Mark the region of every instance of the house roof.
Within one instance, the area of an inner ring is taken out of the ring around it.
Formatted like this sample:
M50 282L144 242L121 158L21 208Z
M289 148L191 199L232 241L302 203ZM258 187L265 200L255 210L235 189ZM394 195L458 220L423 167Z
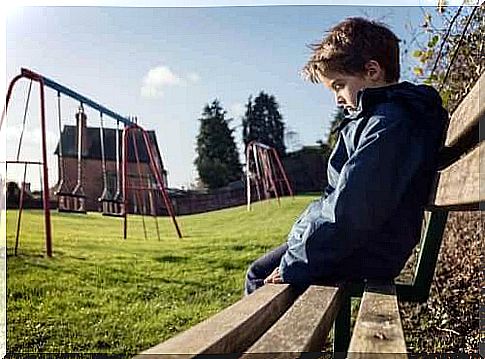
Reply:
M86 136L84 141L86 141L85 150L81 156L86 159L96 159L101 160L101 143L100 128L96 127L86 127ZM121 160L122 152L122 147L123 131L106 127L103 132L104 139L105 161L116 161L116 133L118 133L119 139L119 155ZM61 136L62 150L63 157L72 157L77 158L78 153L77 146L77 135L76 126L66 125L63 129ZM140 162L148 163L149 159L142 135L139 131L132 132L135 136L137 144L139 157ZM156 152L155 156L158 158L163 169L163 164L157 141L155 131L147 131L149 138L154 145ZM130 135L128 142L128 162L136 162L136 158L132 136ZM59 155L59 144L58 142L54 154Z

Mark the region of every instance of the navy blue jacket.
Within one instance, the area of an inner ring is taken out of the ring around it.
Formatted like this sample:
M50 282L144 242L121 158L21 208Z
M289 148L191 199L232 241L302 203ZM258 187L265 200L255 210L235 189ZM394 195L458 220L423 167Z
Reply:
M437 163L437 153L443 142L444 131L448 121L448 113L443 109L439 94L432 87L404 82L384 87L363 89L357 93L358 107L352 114L346 114L337 143L329 159L327 174L328 184L322 197L309 205L293 226L288 236L288 249L282 258L279 269L284 282L302 285L329 280L355 280L367 278L391 279L398 275L419 239L424 206L428 198Z

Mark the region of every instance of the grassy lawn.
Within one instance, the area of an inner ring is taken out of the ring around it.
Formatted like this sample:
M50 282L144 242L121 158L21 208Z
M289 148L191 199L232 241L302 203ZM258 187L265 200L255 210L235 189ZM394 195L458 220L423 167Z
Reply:
M177 218L185 238L178 239L169 218L159 218L161 238L158 242L153 218L145 218L150 238L144 239L141 217L130 216L127 241L122 240L122 220L93 213L82 215L52 213L54 258L44 257L43 212L34 210L24 212L21 238L18 256L13 256L17 212L9 211L7 217L7 352L80 352L135 353L154 345L195 324L235 302L241 297L245 272L249 263L269 249L282 243L294 220L308 203L317 196L299 196L292 199L284 197L280 208L276 202L256 203L250 213L243 207Z

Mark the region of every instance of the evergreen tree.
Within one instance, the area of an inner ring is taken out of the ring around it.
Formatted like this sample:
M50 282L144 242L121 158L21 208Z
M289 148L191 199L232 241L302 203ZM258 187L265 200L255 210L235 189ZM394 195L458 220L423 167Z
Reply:
M225 112L216 98L211 104L207 104L204 109L200 120L200 130L197 139L197 157L195 162L200 178L205 185L212 189L227 185L229 182L240 179L242 175L242 167L240 163L236 146L233 135L233 130L229 129L228 124L232 119L225 119L226 110Z
M274 96L266 94L262 91L254 100L250 97L246 106L246 112L242 122L243 126L243 140L246 148L250 141L255 140L275 148L280 156L285 156L284 132L285 128L282 116L279 111L279 106Z
M330 131L327 140L327 144L330 149L333 149L335 146L340 132L337 128L341 125L344 118L344 112L340 107L335 110L333 121L332 119L330 126Z

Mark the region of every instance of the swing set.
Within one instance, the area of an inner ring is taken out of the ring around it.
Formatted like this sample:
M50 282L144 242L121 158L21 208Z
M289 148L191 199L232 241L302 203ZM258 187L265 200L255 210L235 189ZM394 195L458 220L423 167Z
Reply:
M75 116L77 121L76 132L77 151L76 152L77 161L76 165L77 171L76 184L72 190L69 189L65 174L65 158L63 145L61 115L60 93L58 91L58 117L60 138L57 152L59 161L59 181L54 192L58 200L58 211L72 213L86 213L86 195L84 189L82 180L83 176L83 165L82 161L84 149L83 145L86 141L86 129L87 115L85 114L83 105L81 104ZM116 192L113 194L108 187L105 144L103 112L100 112L99 121L100 125L99 132L101 155L102 177L103 189L100 195L97 199L100 205L100 209L103 215L121 217L123 216L123 204L120 183L120 140L119 119L116 120L116 160Z
M156 195L160 193L168 213L171 217L178 237L183 238L176 220L173 207L168 195L162 175L162 166L159 160L155 155L156 149L146 130L137 124L136 119L124 117L78 93L58 83L23 67L21 73L13 78L8 87L5 106L0 121L0 130L7 115L7 111L14 86L20 79L25 78L30 80L29 88L26 100L21 132L16 159L6 161L6 165L19 164L24 165L23 182L20 189L19 208L17 220L15 254L18 247L25 190L25 183L28 165L37 165L41 171L40 176L41 183L42 205L44 213L45 241L46 253L48 257L52 257L52 236L50 216L50 199L47 154L45 96L44 87L50 88L57 92L57 116L60 138L57 151L59 164L59 179L54 191L58 201L58 211L69 213L86 213L86 195L83 184L83 161L85 149L87 116L83 107L88 107L99 112L100 125L99 129L103 190L97 199L103 215L120 217L124 218L123 227L123 238L127 239L127 223L130 204L128 200L130 193L138 199L133 204L131 209L139 208L141 203L143 208L142 216L145 239L148 237L143 216L146 212L146 192L152 208L151 213L155 220L158 239L160 239L160 234L153 203ZM40 97L41 152L42 159L40 162L21 160L20 156L33 81L39 83ZM77 172L76 183L73 188L66 180L66 170L65 166L66 156L62 133L61 94L72 99L79 101L79 107L75 116L77 121L76 132L76 162ZM116 173L116 188L114 192L109 190L108 181L106 159L104 115L116 121L116 147L115 151ZM148 181L143 180L137 137L142 137L148 159L148 165L154 184L147 175ZM134 186L129 178L128 153L129 142L133 146L138 175L138 183Z
M246 182L247 200L247 210L251 211L251 186L255 187L258 200L269 199L273 196L277 198L278 203L280 206L280 197L286 194L293 197L293 191L288 180L287 175L277 152L274 148L256 141L251 141L248 145L246 151L246 172L247 178Z

